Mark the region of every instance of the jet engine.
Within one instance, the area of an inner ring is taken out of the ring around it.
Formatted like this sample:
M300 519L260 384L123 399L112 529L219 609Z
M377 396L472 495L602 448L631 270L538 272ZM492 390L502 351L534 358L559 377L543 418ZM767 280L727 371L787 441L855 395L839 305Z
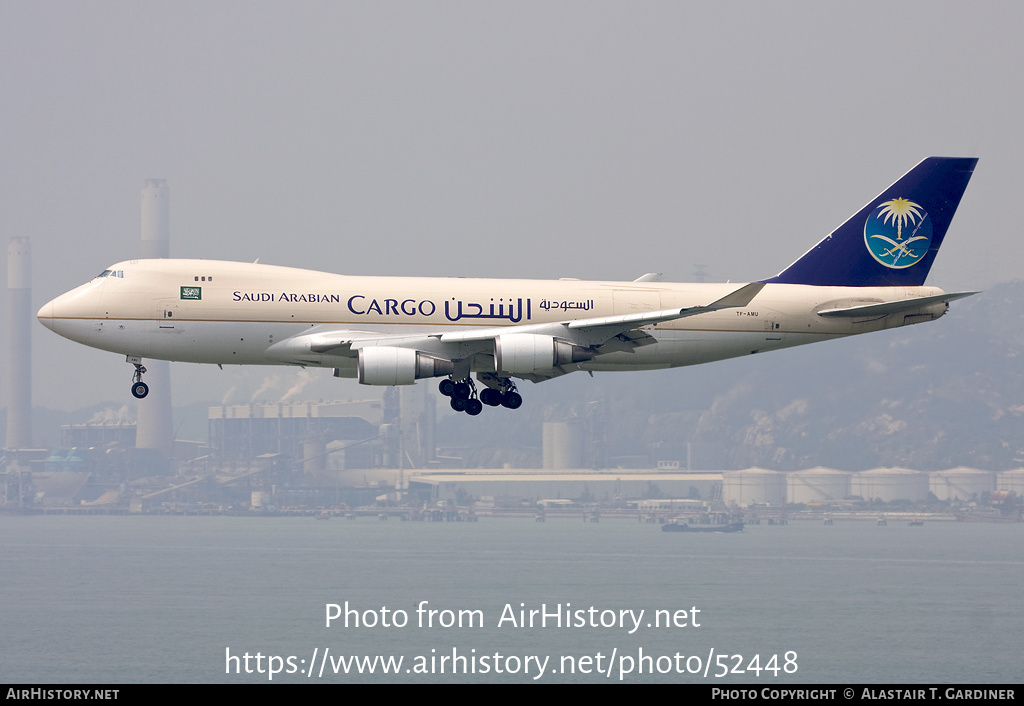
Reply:
M451 375L454 371L454 364L448 360L434 357L413 349L381 346L373 346L358 349L358 383L370 385L404 385L413 384L417 379Z
M497 336L495 342L496 371L513 374L527 374L561 365L583 362L591 359L592 353L586 348L546 335L519 333L510 333Z

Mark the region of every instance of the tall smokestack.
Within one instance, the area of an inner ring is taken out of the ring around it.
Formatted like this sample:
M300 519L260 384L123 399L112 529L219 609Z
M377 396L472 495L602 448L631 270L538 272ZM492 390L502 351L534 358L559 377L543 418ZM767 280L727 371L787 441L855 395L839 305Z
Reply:
M141 236L142 242L141 259L160 259L169 257L169 189L165 179L146 179L143 184L141 203Z
M174 439L171 406L170 367L168 362L148 359L143 362L147 370L145 378L150 390L148 396L140 400L138 406L136 447L157 449L169 455ZM141 198L141 259L159 259L169 257L169 189L165 179L148 179L144 181Z
M427 468L436 458L435 428L436 424L436 396L430 393L430 385L413 385L395 388L399 391L401 416L400 423L405 457L398 467L405 467L411 462L415 468Z
M31 255L29 239L24 237L11 238L8 249L7 300L8 327L7 336L7 430L5 448L13 450L32 448L31 407Z

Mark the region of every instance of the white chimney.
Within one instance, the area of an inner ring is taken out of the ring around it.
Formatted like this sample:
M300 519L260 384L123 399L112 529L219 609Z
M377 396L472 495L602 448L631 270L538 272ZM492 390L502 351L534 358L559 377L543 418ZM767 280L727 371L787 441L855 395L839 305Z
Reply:
M13 450L32 448L31 401L31 252L29 239L25 237L16 237L11 239L8 247L7 302L8 327L7 336L7 430L5 448Z
M147 359L143 362L147 370L145 380L149 387L149 394L138 402L136 448L158 449L167 454L171 453L174 437L172 414L170 380L170 362ZM146 179L143 186L141 200L141 259L169 258L169 189L165 179Z

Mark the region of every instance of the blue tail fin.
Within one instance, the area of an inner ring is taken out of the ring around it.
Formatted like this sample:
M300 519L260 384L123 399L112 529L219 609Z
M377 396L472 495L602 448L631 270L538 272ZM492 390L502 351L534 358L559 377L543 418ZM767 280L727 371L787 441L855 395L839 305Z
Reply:
M842 286L921 286L925 280L977 163L975 158L930 157L921 162L776 277L765 281L775 283Z

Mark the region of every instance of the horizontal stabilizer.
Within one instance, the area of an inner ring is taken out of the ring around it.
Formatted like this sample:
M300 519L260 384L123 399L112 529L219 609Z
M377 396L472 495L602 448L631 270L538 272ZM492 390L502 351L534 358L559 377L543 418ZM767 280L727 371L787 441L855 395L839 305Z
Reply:
M976 291L952 293L893 301L868 304L842 308L827 309L817 312L819 316L830 317L858 317L881 316L915 309L935 303L943 302L948 303L952 301L974 295Z

